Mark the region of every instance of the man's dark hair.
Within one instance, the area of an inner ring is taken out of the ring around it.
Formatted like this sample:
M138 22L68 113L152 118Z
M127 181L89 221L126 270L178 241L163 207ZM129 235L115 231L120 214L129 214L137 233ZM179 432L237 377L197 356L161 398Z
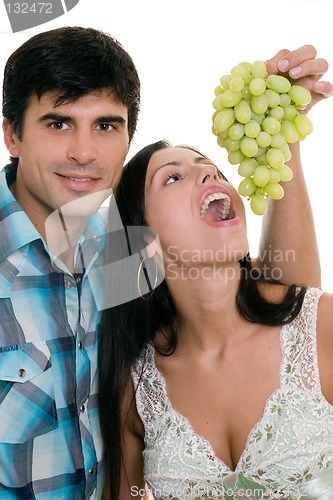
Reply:
M25 115L30 99L34 95L39 98L48 91L55 91L55 105L73 101L90 92L105 89L112 92L113 96L128 109L128 129L130 142L135 133L140 105L140 81L134 64L131 58L118 41L107 33L91 28L69 26L60 28L37 34L24 43L9 58L4 69L2 114L17 135L21 140Z

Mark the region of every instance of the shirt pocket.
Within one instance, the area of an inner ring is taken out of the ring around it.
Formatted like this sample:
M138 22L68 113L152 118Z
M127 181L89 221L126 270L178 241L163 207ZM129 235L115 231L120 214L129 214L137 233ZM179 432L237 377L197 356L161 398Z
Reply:
M54 383L52 377L52 366L50 352L46 342L28 343L3 347L0 347L0 442L14 444L23 443L48 432L58 426L56 406L54 396Z

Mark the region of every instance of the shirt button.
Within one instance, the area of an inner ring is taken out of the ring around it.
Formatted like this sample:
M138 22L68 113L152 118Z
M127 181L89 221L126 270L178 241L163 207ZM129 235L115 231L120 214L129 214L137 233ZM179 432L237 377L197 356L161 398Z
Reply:
M72 288L73 285L72 284L70 281L66 281L65 284L65 288Z
M88 473L90 476L94 475L95 471L94 468L90 468L88 472Z
M18 371L18 373L19 377L24 378L26 374L26 370L22 368Z
M76 278L76 282L78 285L81 281L81 278L82 277L78 276Z
M97 235L96 234L93 238L95 242L99 243L101 241L101 237Z
M80 407L80 412L83 413L84 413L85 409L85 407L86 406L82 405Z

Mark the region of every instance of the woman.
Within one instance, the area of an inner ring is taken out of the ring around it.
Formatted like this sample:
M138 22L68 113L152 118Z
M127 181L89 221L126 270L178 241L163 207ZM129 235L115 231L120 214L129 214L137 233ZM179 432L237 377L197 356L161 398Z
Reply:
M144 448L145 479L155 498L232 498L231 491L266 491L266 499L279 492L278 498L298 498L302 490L317 494L329 480L329 491L333 491L333 371L331 360L333 353L333 321L331 317L333 297L316 290L263 282L251 271L243 205L237 191L222 177L214 164L193 149L174 148L162 141L145 148L132 159L125 169L117 201L125 225L147 224L157 230L162 246L165 269L165 282L152 293L118 308L111 309L105 319L105 328L111 321L112 327L103 339L102 373L109 366L107 385L120 379L122 383L112 389L111 412L116 413L116 393L122 408L121 424L124 436L119 499L138 495L143 486L142 452ZM107 414L109 452L113 453L119 444L114 437L116 415ZM126 370L133 361L131 383ZM114 361L108 356L118 347ZM316 313L319 300L316 341ZM208 196L217 199L208 204Z
M100 414L111 480L111 494L107 490L106 497L125 499L143 495L145 483L155 499L190 498L297 498L329 499L333 489L333 372L332 364L333 344L331 311L333 297L313 288L288 286L263 280L252 268L248 253L244 206L239 195L211 161L195 149L188 147L173 147L165 140L142 149L125 167L116 198L124 226L148 226L158 233L163 256L162 263L156 239L148 233L141 243L142 261L138 267L137 286L143 297L109 310L104 314L101 354ZM164 263L165 281L154 290L158 275Z

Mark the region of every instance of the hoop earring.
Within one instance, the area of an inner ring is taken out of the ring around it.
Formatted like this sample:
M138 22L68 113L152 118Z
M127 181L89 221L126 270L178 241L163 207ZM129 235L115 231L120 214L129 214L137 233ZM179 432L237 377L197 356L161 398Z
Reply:
M155 267L155 275L154 284L152 288L151 283L149 277L147 267L143 267L144 261L149 258L145 256L146 257L143 257L141 261L138 269L137 282L137 287L140 297L144 300L149 300L152 296L155 290L157 284L158 274L158 270L156 262L154 258L151 259L154 261ZM143 270L148 285L149 291L149 297L143 296L147 295L148 291L145 295L142 294L140 286L140 278L141 270Z

